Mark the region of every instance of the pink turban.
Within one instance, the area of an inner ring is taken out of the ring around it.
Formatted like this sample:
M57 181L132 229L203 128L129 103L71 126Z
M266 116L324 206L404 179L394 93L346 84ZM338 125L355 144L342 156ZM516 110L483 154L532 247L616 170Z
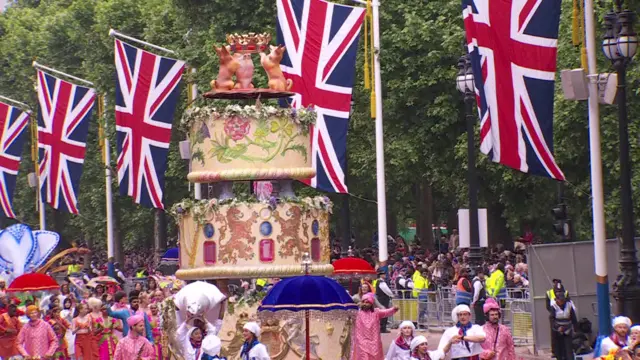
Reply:
M496 300L492 298L488 298L483 306L483 311L485 314L489 312L491 310L496 310L500 311L500 307L496 301Z
M375 298L373 294L374 293L367 293L363 295L362 300L364 302L368 302L373 305L375 302Z
M132 327L140 322L144 321L144 317L141 315L136 315L132 316L127 319L127 323L129 327Z

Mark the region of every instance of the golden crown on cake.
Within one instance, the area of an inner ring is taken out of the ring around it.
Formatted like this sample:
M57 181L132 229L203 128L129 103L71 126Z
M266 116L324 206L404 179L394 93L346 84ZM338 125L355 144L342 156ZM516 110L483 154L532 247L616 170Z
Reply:
M235 52L246 53L255 53L260 52L266 50L271 40L271 35L267 33L262 33L258 34L250 32L252 33L240 34L237 33L233 34L227 34L226 39L231 48L231 50Z

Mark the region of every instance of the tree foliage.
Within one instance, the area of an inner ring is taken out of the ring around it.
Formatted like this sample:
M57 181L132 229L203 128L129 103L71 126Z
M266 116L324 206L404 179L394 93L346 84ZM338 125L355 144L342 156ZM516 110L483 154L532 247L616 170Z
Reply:
M446 220L454 209L467 204L466 167L466 144L463 103L455 88L456 61L463 52L463 27L459 1L445 2L414 0L384 0L381 9L381 72L383 83L387 204L390 217L397 219L400 227L415 221L422 206L417 190L426 183L433 191L434 222ZM37 110L33 60L93 81L99 92L106 94L108 104L113 104L114 90L113 39L107 36L110 28L171 49L198 71L186 78L196 82L202 91L217 72L217 60L212 46L223 43L226 33L253 31L275 32L276 9L274 0L234 1L210 0L103 0L99 1L61 0L33 1L15 1L0 18L0 93L28 103ZM520 173L491 162L481 154L478 159L480 181L480 205L489 208L497 218L504 220L505 234L518 235L526 224L550 241L551 208L556 202L556 181ZM568 180L565 194L579 239L591 238L590 160L586 103L563 101L558 83L555 110L555 155ZM376 207L374 202L376 193L374 121L370 118L369 91L364 89L363 68L364 60L361 51L357 65L358 76L354 92L355 105L348 142L352 224L360 239L369 239L375 229ZM80 217L48 211L48 227L58 227L67 242L89 238L100 245L105 237L104 167L98 142L98 121L95 115L91 123L85 163L79 194ZM619 226L619 177L617 116L613 106L601 106L601 125L607 228L608 236L614 236ZM134 205L130 198L114 196L119 219L119 231L128 245L152 243L154 211ZM187 165L179 156L177 143L186 137L175 125L169 155L164 204L168 206L189 195L186 179ZM35 191L27 186L27 174L33 171L34 165L25 146L14 202L18 220L37 227L38 217L35 207ZM557 69L579 67L579 51L571 43L571 3L563 2ZM629 74L630 134L632 141L632 159L638 159L638 124L632 121L638 108L637 65L631 64ZM109 137L115 145L113 111L108 111ZM639 198L640 172L634 171L634 198ZM176 124L186 104L185 87L176 117ZM599 54L599 70L611 70L603 56ZM265 78L256 71L256 82L264 85ZM169 233L176 235L175 224L170 222ZM602 19L604 9L597 8L597 18ZM337 201L334 224L341 204ZM113 192L118 194L114 173ZM111 147L112 159L117 155ZM635 200L636 214L640 208Z

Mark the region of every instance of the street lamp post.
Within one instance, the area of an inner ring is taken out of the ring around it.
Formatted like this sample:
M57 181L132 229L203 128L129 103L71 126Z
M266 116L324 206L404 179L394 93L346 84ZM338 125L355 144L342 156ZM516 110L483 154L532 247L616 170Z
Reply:
M634 321L640 321L640 307L638 303L640 299L640 287L638 283L638 262L636 254L631 179L631 169L629 148L628 119L626 97L626 68L636 53L638 45L638 39L633 29L634 16L632 12L628 10L621 11L621 1L617 1L617 11L608 13L605 17L605 34L602 45L603 52L612 63L617 73L618 83L617 87L616 102L618 107L619 125L620 175L621 194L622 238L619 259L621 278L616 281L613 293L617 303L617 312L630 317Z
M475 93L474 78L471 63L468 55L460 58L458 62L458 73L456 79L457 89L464 95L467 139L468 165L469 216L470 251L469 258L469 263L472 269L482 265L482 256L479 239L478 210L478 198L476 166L475 142L474 138L475 126L477 119L474 115Z

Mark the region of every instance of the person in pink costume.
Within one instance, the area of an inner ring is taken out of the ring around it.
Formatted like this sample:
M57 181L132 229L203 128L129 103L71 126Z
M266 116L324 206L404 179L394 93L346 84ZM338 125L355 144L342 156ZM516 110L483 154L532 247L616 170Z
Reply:
M486 336L485 341L481 344L483 351L480 357L483 360L515 360L516 358L514 343L510 330L507 326L500 324L501 313L500 306L493 298L488 298L483 306L483 311L485 314L487 322L483 326Z
M46 322L40 318L40 313L38 307L31 305L26 310L29 322L23 326L18 335L17 340L17 348L22 357L33 359L48 358L53 356L58 347L58 339L52 327Z
M154 341L154 350L156 354L156 360L162 360L162 346L161 342L162 336L162 330L159 311L157 303L151 303L149 306L149 311L147 314L150 323L152 334Z
M127 324L129 327L129 331L126 337L119 341L115 349L114 360L155 360L155 354L153 346L150 341L145 338L145 323L143 315L134 315L127 318Z
M380 333L380 319L388 317L399 311L397 307L386 309L382 309L374 308L375 298L373 293L367 293L362 296L359 310L355 320L351 348L351 354L350 359L359 360L384 360L383 348Z

